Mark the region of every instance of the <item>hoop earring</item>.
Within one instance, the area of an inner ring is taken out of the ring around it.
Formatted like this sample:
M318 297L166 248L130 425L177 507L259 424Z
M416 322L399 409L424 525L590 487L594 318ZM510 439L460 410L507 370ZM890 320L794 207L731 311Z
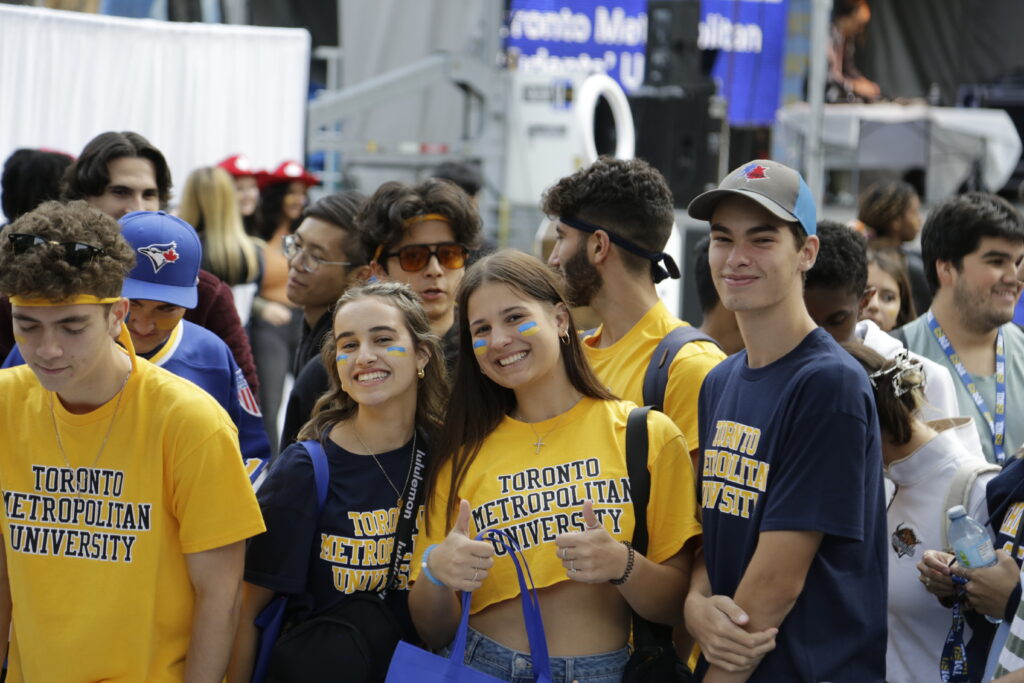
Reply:
M425 376L425 371L423 368L419 368L417 372L417 375L419 379L423 379Z

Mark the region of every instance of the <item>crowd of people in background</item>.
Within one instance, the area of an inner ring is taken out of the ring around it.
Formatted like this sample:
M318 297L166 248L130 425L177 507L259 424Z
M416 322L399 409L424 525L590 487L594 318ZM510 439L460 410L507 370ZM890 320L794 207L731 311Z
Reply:
M552 681L942 681L1024 680L1024 606L1020 601L1024 496L1024 330L1016 323L1024 272L1024 217L1010 202L989 193L966 193L937 202L922 222L920 199L909 184L887 180L867 188L851 225L822 220L799 172L767 159L745 163L687 205L689 216L708 225L689 278L704 314L697 329L659 299L654 284L681 274L667 247L677 204L660 173L643 161L602 158L553 184L537 202L553 224L554 242L546 262L520 251L487 249L477 198L485 183L474 166L447 162L416 183L390 181L368 192L315 193L318 178L294 159L261 171L242 153L190 172L175 202L165 155L136 132L107 132L94 137L77 156L20 149L3 166L0 274L0 487L3 491L0 626L10 626L9 680L383 681L399 640L449 654L470 592L465 664L504 681L536 680L514 566L499 546L475 536L484 529L503 529L528 563L544 615ZM951 553L947 510L957 504L986 526L997 553L992 566L971 569ZM588 306L598 326L582 330L574 315ZM276 640L265 640L271 612L285 625Z

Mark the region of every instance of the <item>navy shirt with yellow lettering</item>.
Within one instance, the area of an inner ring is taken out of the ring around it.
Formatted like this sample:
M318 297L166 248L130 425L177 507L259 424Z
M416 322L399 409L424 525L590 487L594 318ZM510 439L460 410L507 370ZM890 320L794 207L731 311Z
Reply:
M297 598L288 603L293 618L298 620L331 608L347 595L357 592L378 592L383 589L389 567L399 512L398 495L392 486L403 487L409 472L412 444L375 456L387 477L370 456L350 453L328 439L325 447L330 473L327 499L319 517L312 462L300 444L293 444L278 456L257 495L268 531L251 540L246 554L245 581ZM388 602L403 625L412 629L407 611L408 565L411 555L409 551L403 560L398 589L388 594Z
M733 355L712 370L703 383L699 405L701 455L699 470L705 556L713 593L733 597L741 581L763 531L818 531L825 537L809 569L803 591L779 629L776 648L764 657L750 681L883 681L885 673L886 625L886 531L879 430L874 398L864 370L821 328L813 330L792 352L763 368L748 368L746 351Z

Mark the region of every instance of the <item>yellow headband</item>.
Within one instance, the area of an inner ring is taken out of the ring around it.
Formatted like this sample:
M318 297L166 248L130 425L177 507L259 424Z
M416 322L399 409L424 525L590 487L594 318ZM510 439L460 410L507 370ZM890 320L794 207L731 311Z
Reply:
M446 216L436 213L429 213L410 217L404 220L403 224L403 228L408 228L413 225L421 222L432 221L437 221L449 224L452 222ZM377 262L385 247L385 244L379 244L370 262Z
M10 303L14 305L28 307L51 307L81 304L111 304L116 303L121 300L121 297L99 297L89 294L80 294L65 300L59 301L41 298L33 298L18 296L10 296Z

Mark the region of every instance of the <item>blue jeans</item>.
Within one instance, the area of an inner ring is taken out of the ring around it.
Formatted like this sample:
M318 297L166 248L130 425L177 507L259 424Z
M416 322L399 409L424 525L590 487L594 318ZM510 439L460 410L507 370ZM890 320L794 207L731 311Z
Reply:
M534 676L531 655L505 647L471 628L468 632L465 656L465 664L475 669L511 683L534 683ZM620 683L626 665L630 655L627 647L618 650L599 654L575 657L550 657L550 663L553 683ZM451 653L450 644L444 651L445 657Z

